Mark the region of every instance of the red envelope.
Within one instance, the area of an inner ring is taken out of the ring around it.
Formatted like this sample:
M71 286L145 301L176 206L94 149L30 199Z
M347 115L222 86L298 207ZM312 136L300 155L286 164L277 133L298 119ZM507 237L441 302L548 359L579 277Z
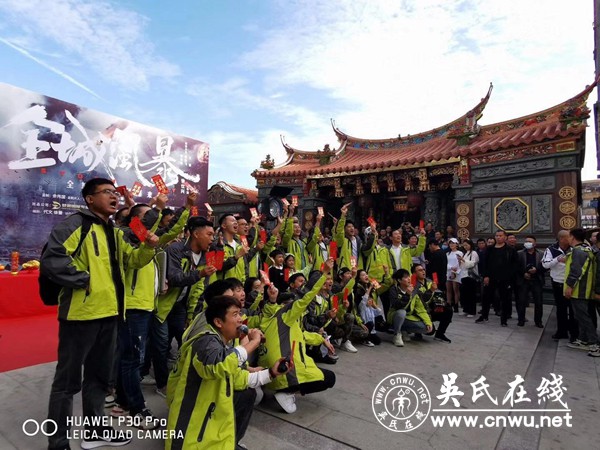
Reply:
M240 240L241 242L244 246L248 246L248 244L247 237L245 236L240 236Z
M348 300L349 293L349 289L347 288L345 288L343 292L343 299L344 301Z
M206 253L206 266L211 266L216 268L216 252L214 251L210 251Z
M292 205L294 206L298 206L298 197L297 195L293 195L292 198Z
M351 266L352 268L357 267L357 258L355 256L351 256L350 260Z
M136 236L140 241L140 242L144 242L147 239L148 235L148 231L142 223L139 217L135 216L131 221L129 226Z
M255 218L259 218L258 213L256 208L250 208L251 216Z
M197 194L198 192L199 191L186 180L184 183L184 185L190 192L195 193Z
M324 216L324 208L320 206L318 208L317 206L318 214L318 215L323 216Z
M329 245L329 257L335 259L333 260L337 260L338 247L336 242L332 240Z
M432 278L434 283L438 284L438 276L436 272L435 272L433 273L432 274Z
M198 207L196 206L192 206L190 210L190 214L193 218L194 217L199 215Z
M268 273L269 270L269 266L266 262L265 264L264 262L263 267L264 272Z
M133 185L131 190L130 191L133 196L138 196L141 194L143 185L138 181L135 181Z
M127 193L127 189L126 186L118 186L117 188L116 186L116 190L121 196L125 197Z
M260 241L264 243L267 243L268 238L267 237L267 231L263 229L259 231L260 237Z
M290 272L289 268L285 268L284 271L284 281L287 283L289 280L290 276Z
M417 285L417 277L416 273L414 274L412 274L411 279L411 283L413 287L416 287Z
M376 228L376 223L375 219L371 216L372 217L367 218L367 221L370 227L372 228Z
M204 203L204 205L206 208L209 214L212 214L213 212L213 210L209 203Z
M339 300L337 295L334 295L332 298L332 308L337 310L339 306Z
M270 286L271 284L270 280L266 271L261 270L260 273L263 280L266 286Z
M223 269L224 258L225 254L224 251L220 250L219 250L215 252L216 256L215 264L215 268L220 271L221 270Z
M151 177L151 178L157 188L159 194L168 194L169 190L166 185L161 175L158 174Z
M419 227L420 229L424 229L425 224L424 220L421 219L419 223Z

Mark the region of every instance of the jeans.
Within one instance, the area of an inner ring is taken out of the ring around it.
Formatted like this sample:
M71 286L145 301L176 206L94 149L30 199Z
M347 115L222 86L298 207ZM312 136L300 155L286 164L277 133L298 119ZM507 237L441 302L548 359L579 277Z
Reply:
M524 283L520 287L520 307L523 309L528 302L528 295L531 293L534 305L534 320L535 324L542 324L543 304L542 284L541 280L533 279L535 280L524 280ZM519 314L519 318L521 318L521 314Z
M392 322L393 330L394 334L396 334L400 333L406 317L406 310L402 309L401 309L394 312Z
M277 392L286 392L288 393L299 392L303 395L306 395L312 393L320 392L333 387L336 381L335 373L329 370L320 368L324 375L324 380L320 381L315 381L303 383L283 389Z
M81 390L82 396L83 416L91 421L93 417L104 416L104 400L111 378L116 349L118 318L114 317L85 321L75 321L59 320L58 361L49 399L48 418L56 421L57 429L55 434L49 437L49 447L63 447L69 444L67 434L70 429L66 419L73 416L73 396ZM83 367L83 385L82 382L82 365Z
M142 411L145 407L145 402L140 383L140 368L144 361L146 341L150 324L150 320L153 312L140 310L127 310L126 315L126 322L119 324L118 341L120 356L120 374L117 392L120 405L128 407L132 416Z
M591 344L595 344L598 342L597 333L588 309L588 305L591 300L579 299L571 298L571 300L579 328L579 339L584 342Z
M560 283L552 281L553 292L556 308L557 330L557 335L564 337L568 336L571 341L573 341L579 337L578 325L574 315L573 307L570 301L565 298L563 294L563 283Z
M421 321L405 320L402 326L401 330L410 333L416 333L420 334L426 332L426 325L425 323Z

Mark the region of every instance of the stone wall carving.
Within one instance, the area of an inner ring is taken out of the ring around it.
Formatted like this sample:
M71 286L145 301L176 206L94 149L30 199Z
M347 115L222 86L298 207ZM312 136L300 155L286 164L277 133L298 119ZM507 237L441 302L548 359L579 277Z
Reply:
M527 172L551 169L555 167L555 159L542 159L515 164L481 168L476 169L472 169L472 179L480 179Z
M440 201L440 194L433 192L428 192L424 194L425 200L425 204L423 218L427 222L432 222L434 229L438 229L439 225L439 221Z
M475 232L476 234L485 233L492 233L491 218L492 218L491 207L491 200L486 198L487 199L474 199L474 212Z
M455 192L455 200L466 200L471 199L472 191L471 189L456 189Z
M552 176L547 176L545 177L530 178L524 179L520 179L475 185L472 189L473 194L485 194L501 192L512 192L535 191L551 189L555 188L555 178Z
M521 198L508 198L507 199L503 199L494 207L495 218L495 222L498 227L505 230L518 232L523 230L528 225L530 220L529 207Z
M557 159L559 168L574 168L576 164L576 160L575 157L570 156L572 157L567 157Z
M534 233L541 232L552 232L552 196L548 195L532 196L532 203L533 231Z

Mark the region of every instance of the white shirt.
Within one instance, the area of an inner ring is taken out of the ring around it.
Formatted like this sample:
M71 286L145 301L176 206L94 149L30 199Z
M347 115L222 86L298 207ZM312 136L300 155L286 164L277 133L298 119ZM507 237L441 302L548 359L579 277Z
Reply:
M390 247L390 251L391 251L394 258L395 264L395 269L397 270L401 268L401 258L402 246L401 244L397 247L393 245Z
M558 257L562 256L566 256L565 252L558 246L558 250L561 254L554 258L549 246L545 251L542 260L542 266L547 269L550 269L550 276L553 282L560 283L564 283L565 279L565 275L566 267L565 262L559 262Z

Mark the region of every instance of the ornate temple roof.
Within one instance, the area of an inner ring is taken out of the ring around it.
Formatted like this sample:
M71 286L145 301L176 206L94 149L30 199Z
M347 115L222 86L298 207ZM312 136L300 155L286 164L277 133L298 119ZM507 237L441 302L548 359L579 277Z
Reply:
M234 185L223 181L219 181L209 188L208 192L210 192L219 189L223 190L226 194L234 199L241 201L246 204L254 205L258 203L258 190L250 189Z
M252 173L255 178L301 176L311 178L346 175L375 171L382 171L455 162L461 158L481 155L508 148L538 143L551 139L578 137L585 133L587 119L590 111L586 105L586 100L596 84L597 80L577 95L551 108L522 117L503 122L480 126L477 122L490 98L492 90L491 83L487 93L474 108L459 118L441 127L414 135L384 139L364 139L353 137L339 130L332 121L332 125L340 144L338 149L332 150L327 146L323 151L315 152L298 150L291 147L281 138L288 157L285 162L268 170L260 169Z

